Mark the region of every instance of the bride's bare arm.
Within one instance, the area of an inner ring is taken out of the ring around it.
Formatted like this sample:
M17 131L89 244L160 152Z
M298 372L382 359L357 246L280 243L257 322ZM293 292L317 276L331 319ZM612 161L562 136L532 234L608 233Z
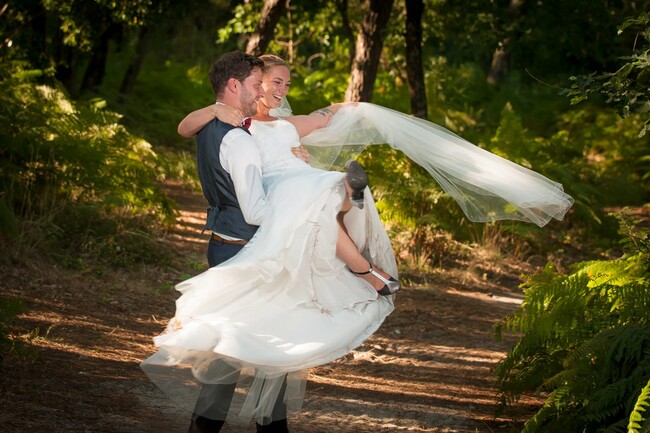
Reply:
M225 123L231 124L234 126L240 126L242 119L241 111L231 106L220 104L212 104L212 105L196 110L187 115L178 125L178 133L184 137L191 137L196 134L209 122L216 118Z
M313 112L308 115L299 115L286 117L285 119L294 125L300 137L304 137L316 129L326 126L329 122L334 113L344 106L351 103L337 103L320 109Z

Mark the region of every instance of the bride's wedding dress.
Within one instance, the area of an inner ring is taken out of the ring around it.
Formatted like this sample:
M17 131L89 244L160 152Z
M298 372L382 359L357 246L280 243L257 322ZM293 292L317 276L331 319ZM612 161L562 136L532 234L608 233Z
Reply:
M286 397L290 411L299 409L304 390L304 369L328 363L348 353L374 333L393 309L393 297L379 296L370 284L353 274L336 255L337 215L345 196L344 173L315 169L292 155L290 148L300 144L296 129L287 121L280 119L272 122L253 121L250 130L258 145L262 161L263 179L268 204L262 224L251 241L232 259L176 286L181 295L176 304L176 313L163 334L153 338L158 352L143 362L142 367L155 383L188 409L194 409L198 384L239 383L227 421L247 422L253 417L270 417L273 405L287 374ZM366 189L363 210L354 207L345 215L345 225L352 239L369 261L397 278L397 268L390 242L380 221L370 191Z

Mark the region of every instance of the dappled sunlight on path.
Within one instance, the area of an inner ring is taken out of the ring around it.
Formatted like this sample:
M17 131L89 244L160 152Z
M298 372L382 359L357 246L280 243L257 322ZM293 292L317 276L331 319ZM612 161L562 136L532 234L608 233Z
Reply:
M206 203L201 195L177 182L167 182L164 188L180 207L177 226L163 237L173 244L179 259L170 267L136 265L126 269L70 270L57 265L16 267L2 270L6 278L0 282L2 296L23 298L27 307L11 327L12 338L24 342L24 355L5 358L0 382L0 424L13 433L44 431L75 433L185 433L190 415L173 406L139 369L139 362L154 352L151 338L161 332L174 311L174 303L178 296L173 285L205 269L206 236L201 234ZM511 336L498 343L491 334L492 326L521 302L521 291L517 288L519 272L504 266L498 278L466 278L450 268L431 280L436 283L404 288L396 297L396 309L373 337L343 358L311 371L302 412L289 420L291 433L453 432L460 433L507 431L530 415L538 402L525 398L499 419L494 417L496 397L492 370L514 341ZM225 426L223 433L255 432L254 426Z
M497 319L514 308L516 298L496 297L476 291L438 287L406 288L398 297L395 313L388 318L378 333L363 345L345 357L329 365L314 369L311 375L304 410L296 422L299 429L302 422L312 426L311 431L339 431L362 432L385 431L440 432L488 432L500 426L520 422L526 418L511 415L499 418L495 417L496 393L492 371L495 365L505 354L509 344L495 341L490 330Z
M163 185L163 189L170 198L176 202L178 209L178 214L176 225L167 234L165 238L180 250L190 250L197 253L205 253L207 243L208 235L202 232L205 221L207 202L200 193L194 191L189 187L178 181L172 180L166 180Z

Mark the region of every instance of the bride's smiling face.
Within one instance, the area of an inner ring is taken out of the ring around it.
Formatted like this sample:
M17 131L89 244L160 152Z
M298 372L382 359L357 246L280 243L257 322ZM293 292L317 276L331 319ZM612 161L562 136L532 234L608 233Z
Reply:
M277 65L263 75L262 82L262 87L265 95L258 101L270 109L275 108L279 106L283 97L288 93L291 82L290 81L290 72L288 67Z

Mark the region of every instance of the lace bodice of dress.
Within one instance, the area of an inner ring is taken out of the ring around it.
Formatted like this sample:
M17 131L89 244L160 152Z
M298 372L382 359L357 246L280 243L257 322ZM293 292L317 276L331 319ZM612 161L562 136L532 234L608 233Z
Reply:
M289 169L304 168L308 166L307 164L298 158L291 152L291 147L300 146L299 137L295 127L290 123L282 118L269 122L253 120L249 129L259 149L262 165L263 176L272 176Z

